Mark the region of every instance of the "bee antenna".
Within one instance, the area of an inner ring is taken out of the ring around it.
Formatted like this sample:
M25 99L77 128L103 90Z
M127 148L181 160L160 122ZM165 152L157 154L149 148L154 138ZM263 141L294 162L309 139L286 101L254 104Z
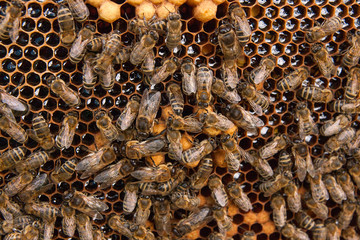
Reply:
M170 13L172 12L164 5L164 8Z

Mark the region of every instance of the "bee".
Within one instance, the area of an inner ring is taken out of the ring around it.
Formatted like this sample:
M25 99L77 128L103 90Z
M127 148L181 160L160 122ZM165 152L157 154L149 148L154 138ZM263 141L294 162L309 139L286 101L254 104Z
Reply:
M299 240L310 240L310 239L307 234L294 226L293 224L287 223L281 230L281 234L286 237L290 239Z
M30 107L29 106L24 100L17 98L13 96L1 89L0 90L0 99L1 113L8 116L8 118L13 120L16 118L13 116L20 116L27 115L29 111ZM10 109L11 111L7 110Z
M147 140L140 142L136 140L128 141L126 144L126 156L131 159L140 159L147 156L155 155L162 149L167 145L166 138L161 135L157 135L159 136L152 137L147 139Z
M148 167L141 167L137 169L131 173L131 176L135 177L135 178L144 182L163 182L168 181L171 177L171 175L172 165L168 163L169 164L161 164L154 168Z
M294 182L292 181L290 181L284 189L284 192L287 197L286 202L287 200L287 205L290 211L294 212L295 213L301 210L302 207L301 202L301 197L299 191L298 193L298 188Z
M27 133L26 132L18 123L14 122L9 118L5 115L0 113L0 130L1 130L10 136L11 138L20 143L24 143L27 141L28 137Z
M128 102L119 117L116 121L116 125L121 131L125 131L126 130L132 125L136 118L137 117L140 105L140 97L137 95L133 95Z
M326 239L327 231L327 230L325 226L321 221L317 220L315 221L315 225L312 231L313 232L313 236L314 240L321 240Z
M12 0L6 10L6 14L4 18L1 20L0 27L0 38L1 40L5 40L10 38L14 43L18 37L19 32L20 24L21 11L24 6L24 4L19 0Z
M37 151L28 156L25 161L19 162L15 167L17 172L19 173L31 170L37 169L48 161L49 161L49 155L47 152L43 151Z
M29 203L25 205L24 210L29 214L31 214L42 219L43 220L48 222L52 222L57 218L55 217L60 216L60 210L56 207L52 206L48 203L42 202L44 203Z
M130 230L130 229L132 226L132 224L126 220L124 219L122 215L115 215L115 214L111 216L110 217L108 220L108 224L110 228L125 236L130 239L132 238L133 234Z
M304 99L304 100L316 102L321 102L325 103L330 102L333 98L333 93L328 89L312 86L310 87L304 87L300 88L297 92L297 96Z
M348 79L345 88L345 100L351 100L356 99L359 94L360 88L360 68L354 67L353 67L349 70Z
M337 204L342 204L342 201L347 199L347 196L341 187L336 181L334 177L328 174L327 174L323 177L323 181L330 195L334 202L339 203Z
M264 126L264 122L259 118L253 115L249 112L244 109L244 108L237 104L233 104L231 105L226 107L225 112L225 116L229 118L235 125L241 128L242 128L248 132L248 135L258 135L258 128Z
M263 58L260 62L258 67L255 68L250 72L249 79L253 84L258 85L262 84L265 80L267 80L271 73L274 69L276 65L276 58L272 56L268 56L268 57Z
M196 95L197 103L200 108L207 108L212 100L213 100L213 98L211 94L212 83L214 78L213 76L213 72L209 68L204 65L202 65L198 68L196 77L197 85L197 91Z
M21 235L20 239L25 240L29 240L38 239L40 232L41 227L40 222L36 221L27 226L21 231ZM46 235L48 238L43 238L46 239L51 239L53 233L52 232L50 233L49 231L48 235ZM45 235L43 236L45 237Z
M121 65L123 63L127 62L129 60L131 51L131 47L129 46L124 46L123 48L122 46L118 54L116 55L114 60L115 64L117 64ZM153 54L154 58L151 60L154 61L155 57ZM144 69L143 70L144 72Z
M315 173L317 174L313 177L310 176L312 175L308 175L308 180L310 184L310 187L313 199L316 201L314 202L320 202L325 201L329 199L329 195L325 185L323 181L322 180L322 175L319 173Z
M343 129L349 126L351 122L351 116L342 114L337 116L336 115L335 119L325 122L320 129L320 134L324 136L331 136L337 134Z
M277 89L279 89L281 91L291 91L295 89L302 84L302 82L310 76L310 74L306 67L300 67L296 69L284 78L277 83Z
M134 169L135 163L131 160L124 158L115 164L111 165L106 168L100 173L95 176L94 181L101 184L100 185L100 189L104 189L108 187L113 183L129 175Z
M105 45L105 44L107 40L107 35L96 35L98 36L93 36L93 37L89 42L86 47L88 51L93 52L97 52L97 53L101 52L101 51Z
M181 142L181 132L177 130L175 130L167 129L167 139L169 143L168 150L168 157L174 160L181 161L181 160L183 149Z
M357 64L358 64L360 57L359 51L360 47L360 31L357 30L355 33L350 39L351 46L350 47L346 52L342 60L342 64L348 67L351 67L356 65Z
M311 48L312 53L315 60L316 61L321 72L326 78L330 78L334 75L336 74L337 69L332 61L332 60L328 52L324 46L320 43L315 43Z
M130 61L134 66L141 64L144 60L147 54L151 51L152 51L159 38L159 36L157 32L153 30L150 30L149 32L145 34L141 37L140 42L136 43L132 50L130 54Z
M295 165L297 169L297 176L302 183L305 179L307 173L312 177L316 176L315 175L315 170L310 154L308 147L306 143L296 143L292 148L292 152L295 158Z
M93 152L89 153L89 154L82 158L80 162L76 165L75 170L82 173L80 177L80 179L84 179L91 176L96 173L98 172L108 165L115 161L117 157L117 148L115 144L111 146L102 147L100 150Z
M67 114L63 120L61 129L60 129L59 133L56 137L55 142L56 146L60 149L67 149L71 146L76 130L79 120L78 122L79 115L77 112L73 111Z
M151 49L146 55L143 62L142 61L141 69L146 78L146 81L149 81L149 77L150 79L154 71L155 67L155 56L153 51Z
M327 239L332 240L340 240L340 237L341 229L339 229L337 224L336 223L334 219L330 219L330 218L325 221L325 225L327 230Z
M339 30L343 28L341 18L334 16L324 21L320 26L316 26L312 28L311 28L309 32L307 32L305 36L307 41L311 43L319 40L327 36L328 35L332 34Z
M206 186L208 179L211 174L213 170L214 164L213 166L213 161L210 155L208 155L201 160L197 171L192 175L191 174L190 180L191 186L194 190L195 189L199 190L205 186Z
M350 201L355 201L355 187L353 183L349 174L343 169L342 169L336 173L336 179L339 184L345 193L347 197Z
M305 136L313 134L316 135L318 134L318 129L311 116L311 114L310 110L306 107L306 103L302 103L300 101L297 105L295 117L298 119L299 129L299 134L301 139L304 140Z
M45 150L49 150L52 149L55 143L54 139L50 131L49 125L42 115L39 113L40 114L36 114L33 116L32 123L33 129L28 129L27 132L28 136L29 136L33 139L38 142L41 147Z
M186 173L181 169L179 168L175 170L174 177L165 182L161 183L158 184L157 189L160 194L157 194L164 196L170 194L179 184L183 182L186 176Z
M70 107L76 107L80 105L81 103L80 97L79 97L78 93L73 90L67 86L63 80L54 76L55 75L50 75L46 80L49 84L52 91L59 97Z
M180 45L181 41L181 26L182 28L181 16L179 13L171 12L170 12L167 18L167 30L165 42L167 47L170 51L171 52Z
M349 127L342 129L337 135L333 136L326 142L324 146L325 150L329 152L333 152L338 150L343 146L350 142L355 136L355 129L351 127Z
M139 225L134 228L133 234L131 239L136 240L156 240L155 236L154 235L151 231L151 230L145 228L145 226Z
M70 9L75 20L81 23L87 20L90 14L89 10L83 1L79 0L66 0L67 4L68 2L69 9Z
M216 175L211 175L209 178L208 185L212 192L211 195L212 197L219 206L224 207L227 205L228 201L228 197L225 190L224 186L222 183L220 178Z
M189 96L191 95L195 95L197 91L196 72L197 71L196 67L191 58L188 57L184 59L181 66L181 72L183 77L182 82L182 90L184 94Z
M180 116L176 115L172 115L168 118L167 122L168 126L171 130L180 130L193 133L199 133L202 131L203 125L198 119L194 118L195 117L188 116L184 118Z
M285 148L288 144L290 141L290 140L287 135L283 134L276 136L269 142L259 149L259 154L261 158L266 159L271 157L281 150Z
M93 233L92 231L93 227L90 218L86 215L81 213L76 215L76 224L79 235L80 240L92 240L93 238Z
M296 221L300 227L308 230L312 230L315 226L315 222L314 221L307 213L303 211L299 211L295 216Z
M58 14L58 19L60 31L60 38L62 43L66 46L70 46L75 40L76 39L75 24L73 16L70 10L65 4L61 4L59 7Z
M18 194L19 199L24 203L28 202L33 201L40 195L53 187L53 183L50 183L49 179L46 173L41 173L28 185Z
M286 217L287 219L286 210L285 201L283 197L279 194L275 195L274 195L271 200L271 206L273 210L273 221L276 227L281 228L286 225Z
M264 179L268 179L272 177L274 174L273 170L268 162L263 159L259 157L256 151L250 150L251 157L247 157L249 163L254 167L258 174L262 176ZM247 155L245 151L244 152L245 156ZM249 160L250 158L250 162Z
M241 98L237 91L235 90L230 91L232 90L227 89L224 83L221 79L216 78L216 79L213 85L212 84L211 92L218 96L219 97L231 103L235 104L239 102L240 102Z
M103 216L99 213L108 209L108 208L107 204L106 204L100 200L92 196L88 196L78 191L74 191L76 192L70 193L66 196L66 199L69 199L69 206L89 216L94 220L103 220Z
M221 142L222 148L224 149L225 153L225 160L227 164L228 170L231 172L235 172L239 170L240 168L241 163L244 159L244 151L238 144L235 138L232 137L228 134L224 134L226 135L222 135L220 140Z
M215 140L210 138L211 139L205 139L198 144L191 148L187 150L182 153L182 157L180 162L186 165L187 164L199 161L207 155L211 153L216 147L217 146Z
M89 54L89 53L84 56L83 67L82 72L83 70L83 85L85 89L89 90L94 89L97 80L97 76L95 72L94 71L95 58L93 54Z
M105 235L104 237L104 232L99 228L95 228L94 226L93 231L93 240L106 240Z
M5 230L7 229L7 225L5 224L14 225L14 219L18 217L23 215L21 211L21 209L19 205L13 202L8 198L10 197L6 195L5 192L0 190L0 211L3 217L7 223L5 223L2 225L2 229Z
M306 192L304 196L305 203L308 208L309 209L318 217L324 220L328 218L328 208L324 202L316 202L313 198L309 192Z
M184 100L183 96L181 92L181 89L179 85L175 83L172 83L167 86L167 95L169 99L173 112L177 115L181 116L183 111L184 105Z
M23 160L25 157L27 150L24 146L20 146L15 148L10 149L3 153L2 154L0 157L0 172L7 170L12 168Z
M27 225L31 225L35 220L35 218L33 216L29 215L24 215L22 214L16 217L12 220L12 225L13 229L21 230L25 228Z
M119 134L117 129L113 123L112 125L112 120L110 116L103 110L97 110L99 111L95 112L96 125L99 129L101 133L105 138L108 142L112 142L115 140L119 137Z
M105 73L100 75L99 77L100 83L102 88L107 91L112 89L114 87L115 81L115 71L112 65L109 65Z
M172 227L171 226L170 202L168 200L161 197L158 197L154 203L153 205L154 217L155 227L159 235L164 236L170 236Z
M260 184L259 188L261 192L264 192L264 196L267 197L268 197L274 194L279 191L286 186L292 179L292 175L290 171L284 171L279 174L272 180L267 181Z
M233 29L230 23L225 23L218 27L218 36L219 44L223 54L224 54L224 61L228 64L233 64L240 56L242 52L241 47L238 40L234 30Z
M353 215L356 209L356 204L352 202L348 201L344 201L344 202L341 207L342 207L338 218L338 227L343 230L344 229L348 228L353 217Z
M171 200L171 203L177 208L178 208L191 211L197 211L199 207L200 203L200 199L197 197L190 194L185 191L176 191L170 196Z
M198 212L194 212L187 217L179 221L175 227L173 228L173 232L175 236L180 238L186 234L192 231L201 227L209 222L213 219L211 209L207 207L202 207Z
M360 99L355 99L353 100L336 100L331 102L329 106L331 106L328 108L337 113L353 114L357 114L360 113Z
M360 235L356 232L355 227L349 227L345 229L342 232L341 236L346 240L358 240L360 239Z
M245 11L239 6L239 4L234 2L230 4L229 9L229 14L233 23L238 42L244 47L249 40L250 40L251 34L251 30L250 26L246 17Z
M86 52L86 47L87 45L91 40L95 31L95 26L89 24L82 28L78 34L77 38L76 38L71 47L69 53L69 60L73 63L75 64L80 62L83 58ZM83 2L81 1L79 0L79 2Z
M180 64L179 60L175 57L171 57L171 58L165 60L161 66L155 70L155 72L151 78L148 84L150 85L154 85L164 81L170 76L175 73L175 72L178 68Z
M241 187L237 182L233 181L234 182L230 182L227 186L227 189L230 199L234 202L237 207L243 211L247 212L253 209L250 199L248 197L243 191Z
M256 240L256 237L255 232L251 231L248 231L244 232L242 237L241 240Z
M231 66L229 66L230 64L223 63L222 68L222 78L227 89L232 90L230 91L234 90L239 82L239 77L237 72L237 68L235 64L231 64Z
M278 164L281 169L287 170L291 170L292 166L293 166L293 162L291 156L286 150L283 150L280 152Z
M152 205L151 199L147 196L141 195L138 200L137 205L138 206L134 215L135 223L138 225L144 225L145 227L146 222L148 219L150 214L150 210Z
M68 203L69 202L65 201L62 206L61 209L61 215L63 216L62 223L62 230L66 236L73 237L76 228L76 224L75 209L71 208Z
M207 112L209 113L202 114L200 117L200 121L204 122L204 128L214 128L223 132L226 132L231 129L235 128L235 124L228 119L228 118L223 115L219 113L211 112Z
M140 182L139 184L139 188L141 191L143 195L162 195L162 194L158 189L158 184L154 182Z
M214 208L213 206L213 216L216 221L220 232L224 234L230 230L232 226L232 221L230 217L228 216L227 211L224 207L215 206Z
M161 97L161 93L159 92L152 93L152 94L148 92L148 89L146 89L143 94L139 109L138 115L136 119L136 128L140 136L145 137L147 137L152 131L152 130L154 123L154 119L158 111L160 104Z
M75 168L78 160L75 158L73 158L66 161L66 162L61 165L61 161L59 160L56 162L54 171L51 173L50 177L53 182L57 184L61 182L69 180L73 175L74 171L75 173Z
M123 203L123 209L125 213L125 214L129 214L134 211L137 201L137 197L138 185L136 184L127 183L125 186L125 195Z
M255 87L247 83L242 82L239 86L240 94L243 98L247 100L247 101L251 106L257 115L261 115L263 114L263 110L265 110L269 107L269 103L270 101L267 97L260 93L256 91Z

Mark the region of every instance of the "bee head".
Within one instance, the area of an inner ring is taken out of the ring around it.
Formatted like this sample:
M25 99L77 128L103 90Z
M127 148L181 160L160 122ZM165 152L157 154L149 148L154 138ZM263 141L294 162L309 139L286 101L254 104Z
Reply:
M221 34L225 34L231 31L232 29L231 25L229 23L226 23L222 24L219 28L219 33Z
M171 21L176 21L181 19L181 15L177 13L173 12L172 12L170 13L169 14L168 19Z
M156 41L158 41L159 37L158 33L156 31L152 30L149 32L149 36L155 40Z
M229 11L230 15L231 13L234 9L239 8L239 4L236 2L232 2L229 6Z

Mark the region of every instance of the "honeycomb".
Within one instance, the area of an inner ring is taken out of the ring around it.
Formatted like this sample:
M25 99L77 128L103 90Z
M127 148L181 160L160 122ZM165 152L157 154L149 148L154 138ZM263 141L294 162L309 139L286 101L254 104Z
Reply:
M55 160L59 159L63 162L74 157L82 158L87 153L79 146L86 146L93 149L102 145L99 139L99 131L95 125L94 111L101 108L110 112L117 119L130 97L135 94L141 95L146 87L142 80L142 72L128 62L115 66L116 74L116 82L114 88L106 93L98 84L92 92L82 87L82 62L74 66L68 58L68 49L60 44L58 22L57 17L58 1L25 1L26 8L22 12L20 33L16 43L4 40L0 46L0 56L1 60L0 85L7 90L14 90L13 94L28 102L31 107L31 113L18 119L24 129L30 128L33 114L42 113L49 121L51 132L54 136L58 134L63 116L71 110L68 106L51 92L45 83L46 77L52 72L68 83L71 88L79 92L81 97L81 105L76 109L80 116L79 125L71 148L63 151L58 150L51 154L52 160L41 167L40 171L48 174L54 170ZM354 0L287 0L240 0L252 29L252 37L244 49L246 60L238 69L242 78L260 63L261 58L270 55L277 57L277 66L264 84L264 94L270 97L271 101L270 107L261 118L266 124L261 130L260 136L247 136L244 131L239 130L239 145L246 150L259 149L277 133L287 133L291 136L298 135L298 127L293 113L298 100L293 91L285 92L276 90L276 82L293 69L304 65L310 70L311 75L306 82L319 86L327 87L332 90L336 99L343 99L345 81L347 73L346 69L339 67L338 75L330 79L326 79L321 76L310 54L310 45L304 39L305 30L335 15L343 18L343 29L327 37L322 41L331 55L336 66L340 66L341 59L338 54L348 48L347 35L360 27L360 11L359 2ZM206 23L202 23L192 17L192 8L185 4L179 7L183 23L182 48L175 55L181 58L188 56L192 58L197 66L205 62L220 78L221 56L215 32L221 20L226 18L229 2L227 1L218 6L216 18ZM258 240L274 240L283 238L272 224L269 198L260 193L257 183L260 177L250 164L244 163L240 172L236 176L253 204L253 210L246 214L231 205L229 211L234 224L230 234L235 240L239 240L244 231L253 230L257 235ZM123 239L105 223L111 213L122 213L123 190L127 179L118 180L111 188L100 190L92 178L80 181L77 174L67 182L63 182L40 196L39 200L60 207L64 199L64 193L71 188L99 196L108 204L109 210L104 213L104 220L93 222L104 230L106 237L114 240ZM135 17L135 8L121 0L115 0L121 7L121 18L112 24L99 20L96 9L89 5L90 13L89 21L97 25L97 34L110 33L119 22L122 40L125 45L134 44L135 36L127 30L127 19ZM309 107L312 111L312 116L317 123L321 123L332 118L334 114L325 103L309 103ZM312 136L306 139L313 157L321 156L324 152L323 145L328 138ZM164 91L164 85L170 81L181 82L181 75L179 70L163 83L157 84L154 88L162 92L161 109L170 103ZM217 231L216 222L212 221L193 235L192 239L207 239L211 232ZM161 37L156 47L156 66L160 66L162 59L171 55L164 45L164 39ZM2 132L0 136L0 148L1 152L20 145ZM228 173L227 169L217 166L215 170L225 184L233 180L233 174ZM192 114L196 103L194 98L185 96L184 116ZM336 218L340 210L339 206L330 199L326 203L330 210L329 216ZM68 239L61 231L61 220L57 219L53 239ZM9 182L14 173L7 171L0 173L0 188ZM30 139L25 145L31 152L37 150L38 144ZM210 197L209 187L204 187L199 194L206 198ZM274 170L277 166L277 154L268 161ZM360 121L355 115L352 126L360 130ZM178 210L173 213L174 219L180 219L184 211ZM203 133L196 136L200 141L207 137ZM0 1L0 8L6 7L6 1ZM293 214L288 210L288 220L293 219ZM214 107L220 111L220 101ZM18 86L24 76L25 82ZM308 183L303 183L304 187L308 189Z

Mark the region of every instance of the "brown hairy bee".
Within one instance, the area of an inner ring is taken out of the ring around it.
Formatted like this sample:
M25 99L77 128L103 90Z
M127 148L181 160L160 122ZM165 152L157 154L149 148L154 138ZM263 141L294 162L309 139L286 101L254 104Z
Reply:
M176 236L180 238L186 234L196 229L198 229L209 222L213 219L211 209L207 207L202 207L204 208L199 209L199 211L191 214L186 218L183 219L179 221L175 227L173 228L173 232Z
M230 23L225 23L220 26L219 27L217 31L218 32L218 36L219 44L223 54L224 54L224 60L227 64L232 65L239 58L242 53L242 50L234 30L233 29Z
M74 174L76 165L78 160L76 159L78 158L73 158L68 160L61 165L61 161L59 160L56 161L55 168L53 172L51 173L50 177L52 181L56 184L60 183L61 182L69 180L73 175Z
M154 123L154 119L158 111L160 104L161 97L161 93L160 92L156 92L150 93L147 88L143 94L139 109L138 115L136 119L136 128L138 132L139 135L143 137L147 137L152 131L152 130Z
M102 88L107 91L111 90L114 86L115 82L115 71L113 67L114 66L110 64L107 68L107 69L104 74L100 74L99 77L100 83Z
M320 173L316 173L315 177L311 177L311 175L308 175L308 180L310 184L311 193L313 198L316 202L320 202L325 201L329 199L329 195L324 183L322 180L322 176Z
M179 130L193 133L197 133L201 132L204 124L194 117L188 116L184 118L178 115L171 115L167 120L167 124L170 129L173 130Z
M228 197L225 190L224 186L222 183L220 178L216 175L211 175L209 178L208 185L211 191L212 191L211 195L212 197L219 206L223 207L227 206L228 201Z
M213 100L213 98L211 94L211 90L214 77L213 76L213 72L207 66L203 65L202 65L198 68L196 77L197 85L197 91L196 95L197 103L200 108L207 108L212 100Z
M235 127L235 124L222 114L213 112L209 112L201 115L200 116L200 121L203 122L204 122L204 128L214 128L220 131L225 132Z
M155 227L160 236L170 236L171 234L171 218L170 207L170 203L168 200L161 197L158 197L154 203L153 206L154 215Z
M340 239L341 229L339 229L336 223L335 219L332 219L330 218L325 221L325 226L327 230L327 239L334 240L338 240Z
M170 163L166 163L168 164L161 164L156 167L141 167L132 172L131 175L132 176L139 180L143 182L163 182L168 181L171 177L172 164Z
M162 135L157 135L159 136L152 137L147 139L147 140L140 142L136 140L128 141L126 144L126 156L131 159L140 159L147 156L155 155L164 148L167 144L166 138Z
M69 60L73 63L79 63L83 58L86 52L86 47L88 43L92 40L93 35L95 31L95 26L89 24L82 28L78 34L78 35L74 42L73 42L69 52ZM83 3L82 1L78 0L78 1ZM85 5L86 9L88 8Z
M117 129L113 123L112 125L112 120L110 116L106 112L102 110L99 110L95 112L94 116L96 120L96 125L100 131L100 132L105 138L108 142L112 142L118 138L119 136L118 130Z
M80 240L89 240L93 239L93 233L92 231L93 227L90 219L89 216L86 215L82 213L76 215L76 220L77 232L78 230Z
M300 212L296 213L295 218L296 222L297 222L299 227L309 230L311 230L315 227L315 223L313 219L305 212L303 211L298 211Z
M83 22L87 20L90 14L88 7L84 4L86 3L80 0L66 0L67 4L68 2L69 9L70 9L75 20L79 22Z
M137 65L141 64L144 60L147 54L151 51L153 51L153 48L157 42L159 38L159 36L157 32L153 30L150 30L149 32L145 34L141 37L140 42L136 43L132 51L131 51L129 60L133 65Z
M61 4L59 7L58 12L58 19L60 31L60 38L62 43L66 46L70 46L75 40L76 39L75 24L73 16L70 10L65 4Z
M308 208L309 209L319 218L323 219L324 220L328 218L328 213L329 209L328 208L324 202L316 202L313 198L309 192L306 192L304 196L305 203Z
M16 195L17 194L29 184L30 184L34 177L34 176L32 173L28 172L23 172L11 179L11 181L6 184L3 189L4 193L9 197L12 197Z
M178 68L180 64L179 59L175 57L171 57L171 58L164 60L163 65L158 68L155 71L155 72L150 80L148 84L150 85L154 85L164 81L175 72Z
M348 201L344 201L344 202L341 207L342 207L338 218L338 227L343 230L344 229L348 228L353 217L354 211L355 213L356 207L357 206L355 203Z
M297 92L297 96L305 100L310 101L317 102L321 102L325 103L330 102L333 98L333 94L331 90L323 88L312 86L308 87L301 87Z
M25 203L34 201L37 197L53 187L53 183L50 183L50 181L46 173L41 173L28 185L18 194L19 199L23 202Z
M25 159L27 160L18 163L15 168L18 173L24 172L26 171L33 170L38 168L50 160L48 152L42 151L36 151L38 152L34 152Z
M231 200L233 201L238 208L246 212L250 211L253 208L250 200L246 194L243 191L241 187L237 182L233 181L234 182L230 182L227 186L227 191Z
M350 201L354 201L356 200L355 193L355 188L354 184L351 179L350 175L343 169L340 169L336 174L336 179L339 184L345 193L347 197Z
M237 91L238 90L231 90L227 89L223 80L216 78L216 79L212 86L211 91L214 94L230 103L236 104L236 103L240 102L241 98Z
M321 72L326 78L330 78L332 76L336 74L337 69L332 61L332 60L328 52L324 46L320 43L315 43L311 48L312 53L315 60L316 61Z
M10 200L9 198L4 191L0 190L0 211L2 215L6 222L2 225L2 229L5 230L7 229L7 225L8 223L10 228L11 226L9 225L14 225L14 219L18 217L23 215L23 214L19 205L16 203Z
M55 143L54 139L50 131L49 125L45 119L41 114L36 114L33 116L32 123L33 129L28 129L27 132L28 136L35 140L44 150L49 150L53 148Z
M290 239L303 240L310 240L310 239L306 233L297 228L293 225L289 223L287 223L281 230L281 234L286 237Z
M261 192L264 192L264 196L267 197L268 197L274 194L279 191L286 186L291 181L293 176L292 175L290 171L284 171L277 175L274 179L270 180L267 181L260 184L259 188Z
M94 89L95 85L97 81L97 75L94 70L94 68L96 57L95 55L91 53L86 53L83 60L83 70L82 68L83 74L83 85L85 89L89 90Z
M171 12L170 12L167 18L167 29L165 42L167 47L170 51L171 52L180 45L181 39L181 26L182 28L181 16L179 13Z
M319 131L321 135L326 136L331 136L337 134L343 129L349 126L351 122L351 116L342 114L337 116L334 119L326 121L322 126Z
M314 165L317 170L316 171L322 174L330 173L341 168L345 162L345 156L338 154L340 155L335 155L330 157L329 159L325 158L319 158L315 160Z
M337 204L342 204L342 201L347 199L347 196L340 185L337 183L334 177L328 174L327 173L324 177L323 175L323 181L330 195L334 202L339 203Z
M217 206L216 206L214 207L213 208L213 216L216 221L220 232L224 234L224 235L231 229L232 225L232 220L228 215L226 208Z
M279 194L276 194L275 196L274 194L271 200L271 206L273 210L273 221L276 227L281 228L284 226L285 226L286 222L287 215L286 214L286 207L284 198Z
M207 183L208 179L211 174L213 170L213 161L210 155L208 155L201 160L197 170L190 178L191 186L193 189L197 189L199 190L204 187Z
M310 76L310 74L306 67L299 67L285 77L277 83L277 89L279 89L281 91L286 91L290 90L290 91L295 89L302 84L302 82Z
M295 165L297 169L297 175L300 181L302 182L305 180L307 172L311 177L315 177L316 172L312 161L308 147L306 143L296 143L292 148L292 152L295 158Z
M200 199L194 195L190 193L189 192L187 188L186 190L188 191L180 191L178 190L176 191L170 196L171 202L175 208L178 208L191 211L197 211L199 207L200 203Z
M295 213L301 210L302 207L301 202L301 198L300 194L296 185L293 181L290 181L284 189L284 192L287 197L286 201L288 206L289 210Z
M349 227L345 229L342 232L341 236L346 240L358 240L360 239L360 235L356 232L355 227Z
M255 169L259 175L265 179L270 179L274 174L273 170L270 165L267 161L259 157L258 153L256 151L252 150L249 151L249 152L251 156L247 156L249 155L245 152L244 153L246 157L245 158Z
M31 214L44 220L45 221L49 222L53 222L56 218L58 216L60 216L60 212L59 208L52 206L48 203L43 203L29 203L25 205L24 210L29 214Z
M171 179L165 182L161 183L158 184L157 189L157 191L160 193L157 195L166 196L164 195L169 195L179 184L183 182L186 176L186 174L184 170L180 168L177 168Z
M347 127L347 128L342 129L337 135L333 136L325 143L324 147L327 152L333 152L338 150L343 146L351 142L351 141L355 136L355 129L351 127Z
M251 34L251 30L250 26L246 17L245 11L241 8L237 2L234 2L230 4L229 9L229 14L231 18L237 38L237 39L242 46L245 46L248 41L250 40Z
M65 115L65 117L62 122L62 126L60 130L58 135L56 137L55 142L56 146L60 149L68 149L71 145L73 141L78 123L79 114L77 112L73 111Z
M43 227L42 227L40 222L39 221L35 221L31 224L30 224L24 228L21 232L21 236L20 239L23 240L31 240L36 239L42 234L40 231ZM47 225L47 222L44 223L44 228L47 226L46 230L48 231L44 232L44 239L51 239L53 234L53 227ZM47 228L50 227L51 229Z
M169 158L170 158L177 161L181 161L181 160L183 149L181 142L181 138L182 136L180 131L176 130L172 130L169 128L168 128L166 133L168 134L166 136L169 143L168 150L168 154Z
M134 220L137 225L141 225L145 226L147 220L148 220L150 213L150 211L152 204L150 197L148 196L141 195L138 200L137 202L137 206L136 211L134 215Z
M302 140L304 140L306 135L312 135L310 134L317 135L318 133L318 129L311 116L311 111L307 108L306 103L299 102L297 105L295 116L298 120L299 128L299 135Z
M227 89L232 90L234 90L239 82L239 78L236 65L234 64L229 64L223 63L222 68L222 78Z
M235 138L230 136L229 134L224 134L223 136L222 134L220 141L221 141L221 145L225 152L225 160L227 164L227 167L230 172L237 172L240 168L241 163L244 159L244 150L240 148Z
M278 152L286 147L290 141L287 135L283 134L276 136L269 142L259 149L259 156L264 159L270 158Z
M177 115L181 116L183 111L184 105L184 99L182 94L181 89L179 85L175 83L172 83L167 86L167 95L169 99L173 112Z
M5 109L10 109L12 113L6 113L9 114L7 118L14 119L10 115L16 116L20 116L27 115L30 109L29 105L23 100L13 96L1 89L0 90L0 104L2 111L1 113L4 114L4 111L9 112Z
M217 145L213 138L212 140L210 137L210 139L206 139L197 144L193 147L187 150L182 153L182 157L180 163L185 164L185 165L191 163L199 161L207 155L211 153L216 147Z
M71 208L66 200L61 207L61 214L63 218L62 221L62 230L66 236L73 237L76 228L76 224L75 209Z
M312 231L314 240L321 240L326 239L327 231L326 227L325 226L321 221L317 220L315 221L315 225Z
M18 37L19 32L20 24L21 11L24 6L24 4L19 0L12 0L6 10L6 14L4 18L2 18L0 25L0 38L1 40L5 40L10 38L14 43Z
M127 103L124 109L117 120L116 121L116 125L121 131L125 131L126 130L132 125L136 118L138 114L141 99L140 98L138 95L133 95Z
M195 65L192 60L192 59L187 57L187 58L184 59L181 66L181 72L183 77L182 82L182 90L184 94L189 96L192 95L196 94L197 88L196 76L196 72L197 70Z
M108 224L110 227L110 228L123 235L131 239L131 238L133 234L130 230L131 227L132 229L132 223L131 223L124 219L122 215L115 215L115 214L111 216L110 217L108 220Z
M125 214L129 214L134 211L135 208L137 203L137 199L138 185L136 184L127 183L125 186L125 195L123 203L123 209Z
M20 143L24 143L27 141L28 137L27 133L26 132L20 125L9 118L5 115L0 113L0 130L1 130L10 136L11 138Z
M67 86L63 80L53 75L50 75L46 80L48 83L52 91L65 102L68 106L72 107L76 107L80 105L81 101L79 96L77 92Z
M266 80L267 80L271 73L274 69L276 65L276 58L273 56L267 56L269 57L262 58L262 59L259 64L259 66L253 69L250 73L249 78L250 82L251 82L256 85L260 85Z
M349 71L347 82L345 88L345 100L350 100L357 99L360 89L360 68L356 67L352 67Z
M153 51L149 51L145 57L144 60L141 65L141 69L143 73L145 76L145 81L149 81L149 80L153 74L153 73L155 69L155 55Z
M352 100L335 100L330 103L329 108L333 111L339 113L352 114L356 114L360 113L360 99L356 99Z
M12 169L16 165L22 161L25 157L27 150L28 149L23 146L18 146L20 147L13 148L8 150L0 155L0 170L1 172L5 170Z
M342 28L342 21L340 17L334 16L324 21L320 26L316 26L312 28L311 28L309 32L307 32L305 36L307 41L311 43L319 40L329 35L334 33Z
M260 93L256 91L255 87L247 83L243 82L244 83L239 84L240 95L249 103L257 115L263 115L263 110L266 110L269 106L270 101L269 98Z
M343 57L342 62L342 64L348 67L351 67L356 65L357 64L358 64L360 57L360 31L357 30L354 35L350 38L350 43L351 45L349 49L348 49Z
M278 164L280 168L284 169L285 170L291 170L291 169L293 165L293 161L291 155L285 150L283 150L280 152Z

